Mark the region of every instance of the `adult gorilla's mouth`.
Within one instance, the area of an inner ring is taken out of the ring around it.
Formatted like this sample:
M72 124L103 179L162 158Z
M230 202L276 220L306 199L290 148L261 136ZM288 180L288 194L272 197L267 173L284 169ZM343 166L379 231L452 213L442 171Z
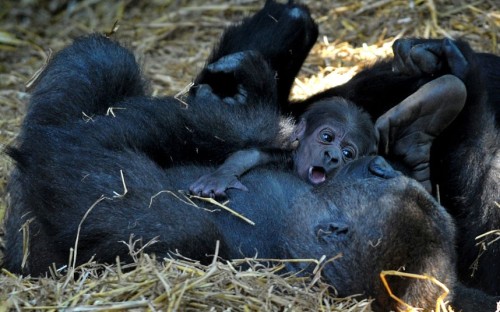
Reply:
M309 169L308 173L308 177L309 181L313 184L319 184L325 181L326 179L326 171L323 167L315 166L311 166Z

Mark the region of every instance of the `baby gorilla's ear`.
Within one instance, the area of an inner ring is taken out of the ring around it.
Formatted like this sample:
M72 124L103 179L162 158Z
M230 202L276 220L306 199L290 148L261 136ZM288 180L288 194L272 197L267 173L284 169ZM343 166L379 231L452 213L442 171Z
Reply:
M295 125L291 135L290 138L290 142L292 142L299 141L303 139L305 135L305 131L307 126L307 123L305 119L303 118L301 118L299 123Z

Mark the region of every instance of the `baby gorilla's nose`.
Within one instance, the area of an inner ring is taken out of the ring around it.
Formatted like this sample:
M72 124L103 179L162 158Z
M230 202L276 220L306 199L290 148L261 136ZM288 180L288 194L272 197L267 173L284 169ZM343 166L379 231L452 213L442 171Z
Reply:
M332 148L329 148L324 151L323 156L323 162L326 170L328 171L337 168L340 164L340 154L336 149Z

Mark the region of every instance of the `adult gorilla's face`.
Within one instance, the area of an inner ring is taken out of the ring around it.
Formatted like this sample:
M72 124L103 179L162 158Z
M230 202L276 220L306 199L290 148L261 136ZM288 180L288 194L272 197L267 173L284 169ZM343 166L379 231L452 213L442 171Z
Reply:
M429 275L444 283L451 288L455 282L454 269L455 256L453 247L454 235L454 227L450 217L446 212L425 190L418 182L397 173L380 157L374 159L370 157L361 159L353 162L340 171L337 177L314 190L324 198L324 204L314 211L301 209L305 203L298 201L293 210L304 223L297 226L284 227L291 231L286 234L293 237L288 243L288 248L293 258L310 258L312 254L318 259L325 255L326 259L337 258L325 264L322 273L327 282L340 291L339 295L363 294L376 299L374 307L393 305L397 304L388 295L381 282L379 275L382 270L398 270L403 272ZM388 279L393 292L409 304L423 308L435 308L436 300L443 290L427 281L392 277ZM428 283L425 288L422 283Z

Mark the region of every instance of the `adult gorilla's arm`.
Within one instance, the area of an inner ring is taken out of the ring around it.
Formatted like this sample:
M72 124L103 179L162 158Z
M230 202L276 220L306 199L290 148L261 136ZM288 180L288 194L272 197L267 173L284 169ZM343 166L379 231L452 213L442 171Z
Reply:
M422 85L431 80L431 77L414 77L401 74L395 74L392 69L392 60L384 60L371 67L365 69L356 75L345 84L328 89L312 96L302 101L292 102L289 109L294 116L299 116L313 103L326 98L337 96L345 98L350 100L364 108L375 119L416 91Z
M348 99L363 107L372 117L377 118L399 103L426 83L442 75L452 74L463 80L475 75L466 71L467 68L473 68L476 72L476 62L470 59L475 59L474 52L467 43L459 41L451 43L449 50L445 55L444 41L440 39L405 39L396 41L393 46L395 58L384 60L363 70L346 83L326 90L314 95L303 101L292 103L290 108L294 115L300 115L311 104L321 99L336 96L340 96ZM442 62L443 58L449 59L449 62Z
M459 276L467 285L479 288L493 295L500 295L500 267L498 266L499 244L489 244L486 251L476 240L479 235L500 229L500 212L498 208L500 183L500 133L498 119L498 109L500 94L500 76L492 74L491 67L500 66L500 57L489 54L477 54L464 42L455 42L448 39L436 40L407 39L395 42L395 70L412 75L419 75L423 71L433 74L452 73L463 81L467 89L467 98L464 108L454 122L437 138L432 150L431 159L431 171L433 183L438 184L442 203L455 218L459 228L457 242L460 256L458 263Z

